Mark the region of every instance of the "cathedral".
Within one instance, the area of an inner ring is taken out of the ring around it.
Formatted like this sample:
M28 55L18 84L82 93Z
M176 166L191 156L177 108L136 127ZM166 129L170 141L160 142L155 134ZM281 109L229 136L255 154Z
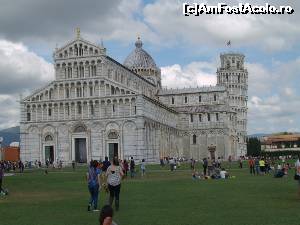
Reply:
M174 89L162 88L161 71L151 56L144 49L140 37L135 43L135 47L122 64L107 55L103 45L94 44L82 38L78 30L76 37L61 48L56 48L53 54L55 73L55 80L35 91L21 100L20 143L21 161L61 161L67 164L73 161L80 163L86 163L92 159L103 160L105 156L126 159L132 157L137 160L145 159L147 163L158 163L160 158L167 157L193 158L199 160L206 157L227 159L230 157L237 158L246 154L247 99L248 73L244 66L244 55L230 52L220 55L220 66L216 69L217 81L216 86Z

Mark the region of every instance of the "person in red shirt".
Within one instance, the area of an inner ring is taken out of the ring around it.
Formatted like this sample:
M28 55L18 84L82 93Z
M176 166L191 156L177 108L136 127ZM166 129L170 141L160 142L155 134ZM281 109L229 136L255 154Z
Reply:
M248 163L250 170L250 174L251 174L255 175L255 171L254 166L255 168L255 162L253 158L251 156L248 161Z

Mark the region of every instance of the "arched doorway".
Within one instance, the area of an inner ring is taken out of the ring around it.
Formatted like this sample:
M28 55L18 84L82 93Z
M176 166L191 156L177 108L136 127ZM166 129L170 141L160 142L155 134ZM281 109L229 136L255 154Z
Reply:
M119 151L119 143L118 138L119 140L119 136L117 132L118 131L110 131L108 134L107 139L108 137L108 154L109 160L113 160L115 158L119 159L120 156Z
M44 139L44 160L45 164L47 160L51 165L53 163L55 159L54 144L54 140L52 135L48 134L47 134Z
M72 137L72 150L73 148L72 154L72 160L78 163L87 163L87 148L88 150L87 143L87 135L86 133L87 131L85 127L86 126L80 125L74 129Z

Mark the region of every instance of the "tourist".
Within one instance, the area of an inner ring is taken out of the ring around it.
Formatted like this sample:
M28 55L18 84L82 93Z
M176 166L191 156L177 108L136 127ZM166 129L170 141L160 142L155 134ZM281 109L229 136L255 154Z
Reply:
M222 168L220 172L220 178L222 179L226 179L230 176L229 175L225 169L226 168Z
M295 180L299 181L298 182L298 196L300 199L300 155L298 155L298 158L295 164L295 178L294 176Z
M111 164L109 161L107 156L105 156L105 160L101 163L103 163L102 171L105 172L106 172L107 169Z
M99 219L100 225L118 225L113 221L112 217L113 219L113 210L111 206L109 205L105 205L101 210Z
M123 168L125 176L127 177L128 172L129 168L128 161L125 159L123 163Z
M268 159L266 159L265 162L265 174L269 173L270 167L270 163Z
M275 179L276 178L280 178L284 177L285 173L284 172L284 168L282 168L282 167L279 163L276 171L274 174Z
M124 175L122 170L117 159L116 158L113 160L113 164L108 167L106 172L108 187L110 194L109 199L109 203L111 207L114 199L115 197L115 207L117 212L119 209L119 197L121 185L121 179L123 175Z
M173 158L170 158L169 163L171 172L172 171L174 171L175 167L175 162Z
M208 162L206 158L204 158L203 161L203 173L205 177L207 174L207 172Z
M100 185L100 173L97 169L98 162L94 160L90 162L90 166L87 175L88 188L91 196L90 195L90 200L88 206L88 211L91 211L91 207L93 207L93 211L98 211L97 209L98 197Z
M24 165L22 161L20 160L18 164L20 174L21 173L25 172L24 171Z
M130 172L131 178L133 178L135 174L135 162L133 158L134 157L131 157L130 164Z
M254 166L255 168L255 162L253 158L251 157L250 156L248 163L250 170L250 174L251 174L255 175L255 171Z
M2 186L3 179L4 175L4 165L1 161L0 163L0 193L3 191Z
M194 170L195 168L195 161L192 157L191 159L191 170Z
M243 162L242 157L240 157L239 162L239 168L242 169L243 167Z
M213 167L212 160L208 157L207 161L208 169L208 176L211 176L212 173L214 168Z
M221 168L221 158L219 156L218 159L216 161L216 166L217 168Z
M75 170L75 164L76 166L74 159L72 162L72 168L74 172Z
M141 168L141 176L143 177L145 174L146 167L145 166L145 159L142 159Z
M265 162L263 158L262 157L259 161L260 173L262 173L262 175L265 171Z
M232 160L232 156L230 154L228 158L229 168L231 168Z
M164 164L164 159L162 158L160 158L160 166L163 167L164 167L165 163Z
M259 160L257 156L254 161L255 165L255 169L256 175L259 175L260 169L259 164Z

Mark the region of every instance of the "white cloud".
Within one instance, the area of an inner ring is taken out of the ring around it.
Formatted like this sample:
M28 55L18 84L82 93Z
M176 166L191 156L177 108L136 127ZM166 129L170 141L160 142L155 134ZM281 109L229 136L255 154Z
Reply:
M54 70L53 65L45 61L45 60L34 53L28 50L28 48L21 43L15 43L5 40L0 40L0 80L1 78L0 87L0 93L4 94L11 93L22 92L34 88L51 80L54 79Z
M0 103L1 107L0 116L0 129L18 124L20 112L19 111L19 94L24 93L26 96L30 91L35 89L54 79L54 70L53 66L42 58L38 56L21 43L15 43L5 40L0 40L0 81Z
M163 67L161 68L162 78L162 82L163 86L167 86L169 88L175 88L192 87L201 86L216 85L216 67L213 63L203 62L193 62L183 67L177 64L169 66Z

